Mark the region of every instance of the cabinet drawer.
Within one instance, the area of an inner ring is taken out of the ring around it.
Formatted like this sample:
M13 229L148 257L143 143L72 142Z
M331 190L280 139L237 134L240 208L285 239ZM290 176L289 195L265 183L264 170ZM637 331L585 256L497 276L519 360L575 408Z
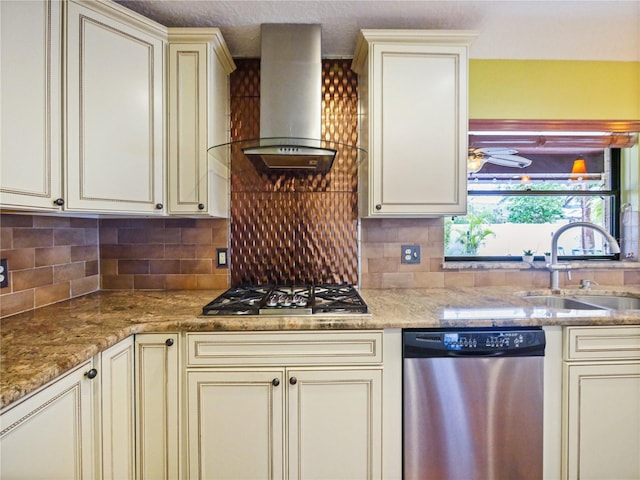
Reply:
M640 327L632 326L620 326L618 327L566 327L565 332L565 360L616 359L640 359Z
M382 362L382 331L341 331L339 332L258 332L236 333L223 332L217 333L186 333L188 366L251 365L289 365L377 364Z

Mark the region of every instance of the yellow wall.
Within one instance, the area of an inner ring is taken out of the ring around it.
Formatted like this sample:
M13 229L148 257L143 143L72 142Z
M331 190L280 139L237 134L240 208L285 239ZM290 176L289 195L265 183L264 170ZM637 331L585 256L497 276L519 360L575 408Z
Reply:
M566 61L532 60L491 60L471 59L470 64L469 113L470 119L498 119L607 120L640 120L640 62Z

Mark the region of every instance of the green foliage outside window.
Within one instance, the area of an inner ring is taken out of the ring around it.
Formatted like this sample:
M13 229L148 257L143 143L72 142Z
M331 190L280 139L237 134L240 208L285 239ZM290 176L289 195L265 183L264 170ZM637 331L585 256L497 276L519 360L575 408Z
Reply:
M449 250L453 224L468 224L467 230L463 232L459 231L455 231L457 236L454 241L458 243L461 250L458 254L467 255L476 255L480 247L484 245L488 236L495 236L495 234L489 227L491 215L487 213L480 213L476 214L470 211L467 215L462 217L456 217L453 219L446 219L445 224L445 244Z
M565 198L558 196L518 196L514 197L505 197L500 203L508 213L505 222L521 224L531 224L550 223L564 218L564 210ZM536 190L554 190L559 188L559 185L547 184L537 186ZM525 190L525 187L519 186L518 190Z

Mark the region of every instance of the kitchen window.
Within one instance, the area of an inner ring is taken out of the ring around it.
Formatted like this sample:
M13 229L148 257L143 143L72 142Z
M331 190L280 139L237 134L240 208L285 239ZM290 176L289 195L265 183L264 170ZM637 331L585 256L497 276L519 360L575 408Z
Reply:
M445 218L445 260L450 261L470 260L493 261L521 260L524 251L533 251L536 260L543 260L550 253L552 236L559 227L573 221L586 221L600 225L615 237L619 239L620 191L620 148L575 148L575 137L569 146L564 146L557 136L548 148L539 148L540 137L520 137L518 146L496 146L485 139L481 147L470 147L468 187L468 214L463 216ZM591 229L575 228L561 234L558 245L558 258L568 260L617 259L620 255L612 254L605 237ZM525 145L528 141L537 144L530 148Z

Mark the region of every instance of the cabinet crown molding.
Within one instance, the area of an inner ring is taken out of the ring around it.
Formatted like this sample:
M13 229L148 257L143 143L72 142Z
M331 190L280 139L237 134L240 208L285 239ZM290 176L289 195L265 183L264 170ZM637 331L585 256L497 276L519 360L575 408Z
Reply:
M126 22L130 24L132 23L140 30L155 37L166 41L167 35L167 27L137 13L111 0L70 0L68 1L89 8L95 11L106 15L113 19Z
M220 29L216 27L197 27L199 28L189 27L185 28L179 27L171 27L167 29L169 43L210 43L214 52L217 56L227 75L233 72L237 68L231 54L224 40Z
M377 42L387 43L385 44L395 43L407 45L411 43L437 45L439 44L451 46L456 45L467 47L477 38L479 32L468 30L432 30L410 29L364 29L359 32L352 64L352 70L360 74L365 64L369 49L369 46Z

